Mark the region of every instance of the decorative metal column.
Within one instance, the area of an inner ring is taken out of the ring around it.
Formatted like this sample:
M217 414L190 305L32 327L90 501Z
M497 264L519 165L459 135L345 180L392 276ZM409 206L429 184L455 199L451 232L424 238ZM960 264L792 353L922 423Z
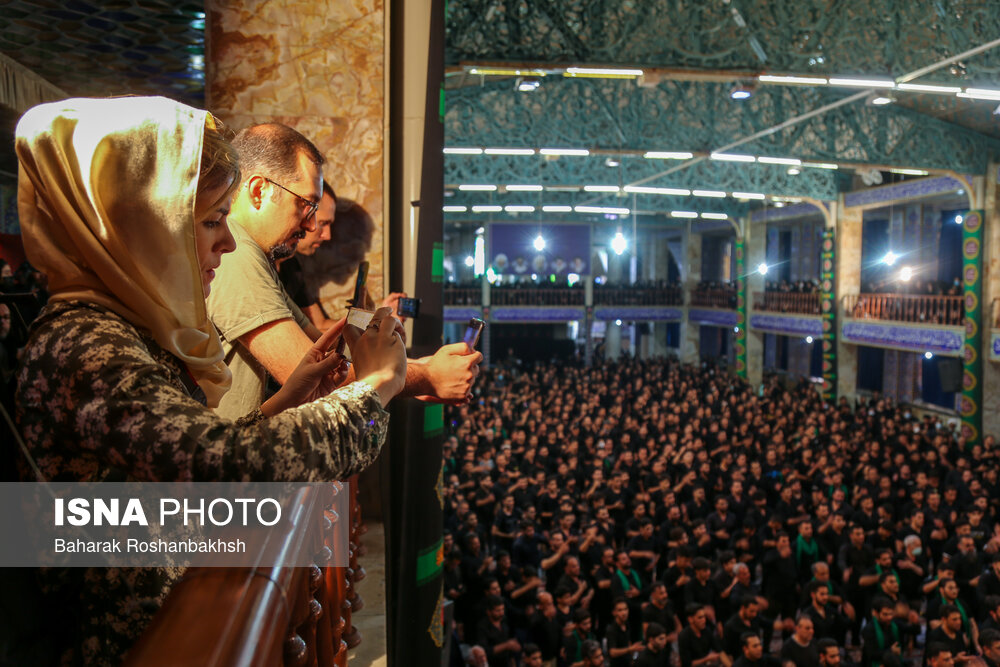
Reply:
M741 235L735 238L734 249L736 263L737 303L737 329L734 339L736 376L746 380L748 376L747 369L746 347L747 325L747 282L745 278L746 269L744 240Z
M837 362L836 355L837 307L834 278L835 262L835 231L831 228L825 228L822 235L821 260L821 288L822 346L823 363L822 361L823 384L821 393L825 401L832 404L837 399Z
M963 230L963 273L965 320L965 344L963 349L964 371L961 404L962 434L966 440L966 448L975 444L981 439L982 419L982 335L983 314L982 301L982 245L983 215L981 211L969 211L964 215Z

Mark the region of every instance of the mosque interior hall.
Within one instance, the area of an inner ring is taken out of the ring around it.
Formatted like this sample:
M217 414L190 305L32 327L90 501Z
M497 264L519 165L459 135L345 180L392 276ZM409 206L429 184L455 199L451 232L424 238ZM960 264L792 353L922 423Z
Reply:
M796 505L781 494L800 478L805 519L779 512L795 548L800 523L826 527L814 509L845 484L849 535L868 489L901 466L873 467L880 448L844 456L840 482L813 466L811 452L791 475L780 460L807 441L846 448L853 426L835 427L830 444L817 433L840 419L863 430L891 412L944 459L939 488L958 487L954 523L984 495L988 522L996 518L1000 487L970 461L974 450L990 458L1000 426L1000 11L976 0L316 0L7 0L0 11L0 293L0 306L43 292L22 244L14 134L21 115L36 105L74 97L161 96L210 112L235 131L256 123L282 123L308 137L325 159L321 173L338 197L332 238L299 262L323 312L334 320L345 315L360 262L368 261L367 290L378 301L396 291L420 300L419 315L404 322L411 359L467 338L471 320L482 320L480 376L467 406L396 398L383 451L369 468L336 486L350 509L340 514L319 508L295 543L318 548L313 568L273 568L262 575L272 588L233 574L210 600L194 586L177 586L125 664L170 665L178 646L204 665L691 665L677 636L655 649L645 619L663 580L673 602L679 636L694 626L667 578L691 541L716 574L735 543L711 535L705 548L689 522L712 522L677 469L703 476L710 503L728 497L734 482L766 497L768 511ZM599 589L602 553L587 552L605 502L612 507L606 546L636 564L655 551L639 596L622 574L636 650L611 656L615 581ZM887 545L903 563L914 482L892 478L892 541L878 542L878 521L868 528L867 549ZM556 598L561 652L539 644L533 625L544 590ZM930 651L929 603L911 601L915 641L902 647L903 665ZM31 326L16 310L10 326L0 329L6 383ZM837 641L846 661L865 662L864 630L851 621ZM701 443L700 426L713 438L756 439L742 457ZM942 539L921 536L935 569L950 561L951 524ZM767 580L769 545L749 567L777 619ZM562 605L556 576L596 590ZM765 642L795 641L798 615L781 612L785 622ZM991 525L978 547L987 571L1000 545ZM538 559L517 560L526 525L538 538ZM959 584L985 619L991 611L968 577ZM655 550L629 547L655 516ZM772 403L798 426L749 415ZM324 545L322 533L339 521L347 524L344 543ZM718 474L761 459L764 477ZM668 487L684 518L660 517ZM718 603L708 621L728 648ZM639 662L673 646L680 661ZM808 607L810 578L799 565L799 589ZM686 458L669 433L697 442ZM838 570L849 601L857 576ZM588 622L605 663L589 653ZM571 547L552 546L555 533L573 537ZM16 653L0 639L0 664ZM681 527L682 543L668 536L667 524Z

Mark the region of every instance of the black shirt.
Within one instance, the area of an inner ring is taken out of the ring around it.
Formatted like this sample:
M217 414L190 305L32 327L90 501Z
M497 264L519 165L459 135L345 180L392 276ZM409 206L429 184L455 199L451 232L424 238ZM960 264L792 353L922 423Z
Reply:
M609 654L611 649L618 649L625 648L631 645L631 631L627 622L625 628L621 628L615 621L608 625L607 630L605 635ZM618 657L610 659L610 667L629 667L632 663L632 654L630 652Z
M816 641L811 641L805 646L800 645L793 636L783 643L780 655L782 662L789 661L793 662L798 667L814 667L819 664L819 656Z
M719 652L721 648L716 635L707 627L702 631L700 636L696 635L694 630L690 626L682 630L678 638L678 648L681 667L690 667L693 661L703 658L713 651Z
M319 297L307 288L305 276L297 257L293 256L284 261L279 268L279 277L286 291L293 301L301 308L305 308L317 302Z

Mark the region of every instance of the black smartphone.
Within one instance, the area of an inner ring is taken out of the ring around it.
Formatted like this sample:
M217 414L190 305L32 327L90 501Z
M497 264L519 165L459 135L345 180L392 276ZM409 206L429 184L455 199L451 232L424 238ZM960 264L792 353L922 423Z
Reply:
M400 298L398 301L397 312L399 316L410 318L418 318L421 300L416 298Z
M362 307L364 304L364 293L369 267L369 261L362 261L359 267L353 296L351 300L348 304L349 307Z
M474 350L477 344L485 324L484 320L477 318L470 318L463 340L468 346L470 350Z
M355 287L352 299L348 303L348 322L363 330L366 328L371 319L372 313L365 311L357 306L364 304L365 287L369 268L369 261L362 261L359 266ZM338 354L343 355L346 347L346 341L343 336L339 336L335 349Z

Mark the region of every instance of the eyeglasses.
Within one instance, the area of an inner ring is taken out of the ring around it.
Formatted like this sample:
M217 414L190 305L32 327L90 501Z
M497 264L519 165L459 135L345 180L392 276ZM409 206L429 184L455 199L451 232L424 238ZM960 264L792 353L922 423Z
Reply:
M299 200L305 207L306 212L303 218L303 222L310 220L315 214L318 208L319 204L296 193L277 182L264 176L263 179L289 193Z

